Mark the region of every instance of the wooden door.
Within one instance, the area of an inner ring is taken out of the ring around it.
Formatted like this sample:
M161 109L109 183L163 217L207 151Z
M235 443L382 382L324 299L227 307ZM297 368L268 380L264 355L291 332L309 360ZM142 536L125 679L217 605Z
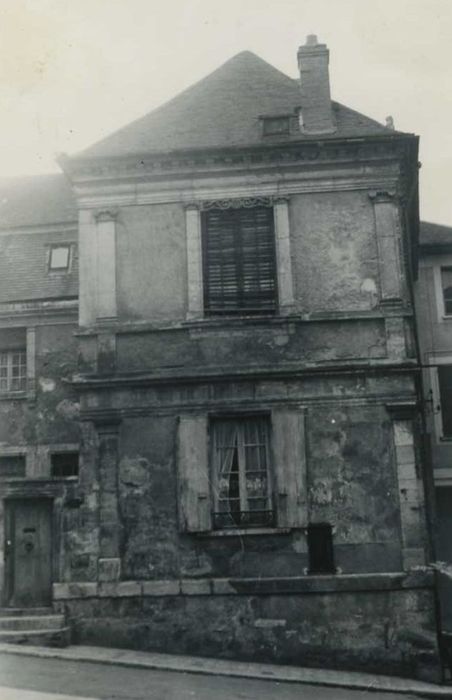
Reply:
M5 577L6 605L13 607L37 607L49 605L51 601L51 526L52 502L48 499L11 499L6 502L6 508Z

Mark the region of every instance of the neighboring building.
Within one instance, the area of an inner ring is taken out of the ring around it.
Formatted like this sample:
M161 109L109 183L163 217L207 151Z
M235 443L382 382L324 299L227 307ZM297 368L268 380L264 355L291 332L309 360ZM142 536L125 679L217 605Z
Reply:
M60 161L78 204L79 326L74 335L73 300L57 302L59 319L73 322L56 328L71 335L62 345L55 330L46 353L36 350L36 399L13 400L7 382L3 394L12 424L2 443L37 453L55 439L76 451L75 391L80 403L80 457L78 482L49 479L50 461L45 457L39 480L17 479L12 487L53 506L53 600L70 620L76 641L294 663L359 668L439 678L434 579L425 566L430 556L417 411L420 398L412 300L418 221L417 137L392 130L329 99L328 49L311 37L298 53L302 86L249 52L242 53L159 109L80 154ZM54 252L42 242L43 253L65 267L57 276L62 286L77 255L67 231ZM34 411L44 425L33 432L16 420L11 405L25 412ZM5 362L12 382L22 361L9 352L25 346L11 342ZM70 385L59 380L72 374L78 344L79 366ZM43 264L40 279L51 285L54 273ZM25 328L30 324L17 313L12 319ZM10 511L17 491L6 491Z
M78 457L80 438L77 398L69 382L77 366L77 355L78 275L77 212L69 185L61 175L0 181L0 477L1 505L0 528L2 604L16 608L50 604L52 582L66 576L75 562L68 559L70 548L62 535L61 525L67 517L65 504L78 474ZM52 552L50 530L54 530Z
M422 223L420 228L419 279L416 289L416 301L421 359L423 365L425 413L435 491L436 513L436 558L450 566L452 562L452 352L452 228L431 223ZM439 574L442 627L452 634L452 577Z

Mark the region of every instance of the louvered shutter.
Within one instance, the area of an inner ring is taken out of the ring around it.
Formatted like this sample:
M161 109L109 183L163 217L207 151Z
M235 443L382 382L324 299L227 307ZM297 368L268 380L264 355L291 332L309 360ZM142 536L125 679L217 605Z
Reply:
M211 515L208 454L208 421L207 416L181 416L179 420L178 435L178 489L180 526L183 531L194 532L207 531L211 529Z
M275 482L275 500L277 523L279 527L305 527L307 523L306 458L305 427L305 416L303 410L291 409L283 409L272 412L272 433L273 459Z
M269 207L260 206L251 208L233 209L214 209L203 212L202 222L203 238L203 258L204 304L205 312L210 314L242 312L255 313L271 312L276 309L277 293L275 244L273 209Z

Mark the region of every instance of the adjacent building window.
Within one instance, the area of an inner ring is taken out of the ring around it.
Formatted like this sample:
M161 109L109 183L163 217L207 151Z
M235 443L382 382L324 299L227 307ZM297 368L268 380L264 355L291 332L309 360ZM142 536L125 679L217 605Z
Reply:
M452 438L452 365L440 365L438 367L438 378L440 401L442 428L442 436L446 438Z
M26 348L16 348L18 349L4 350L0 351L0 393L6 393L20 391L25 391L27 387L27 373Z
M250 417L242 417L215 419L210 422L211 446L211 461L215 511L213 524L215 528L222 528L250 526L268 526L273 524L273 512L270 496L269 463L269 418L264 416Z
M58 246L54 246L50 248L49 265L49 271L64 271L69 269L70 261L70 253L71 249L70 245L62 245Z
M79 456L77 452L62 452L60 453L55 453L51 455L51 476L54 478L61 478L74 477L78 476L79 470Z
M452 315L452 267L441 267L441 282L443 298L444 312L445 315Z
M276 312L277 304L277 287L273 207L255 206L247 208L210 209L202 213L203 273L204 295L204 310L207 315L232 314L259 314Z
M310 524L307 529L307 536L309 563L309 574L320 574L335 573L332 533L332 528L330 524Z
M5 456L0 456L0 478L15 477L25 477L26 469L26 459L25 455L9 455Z

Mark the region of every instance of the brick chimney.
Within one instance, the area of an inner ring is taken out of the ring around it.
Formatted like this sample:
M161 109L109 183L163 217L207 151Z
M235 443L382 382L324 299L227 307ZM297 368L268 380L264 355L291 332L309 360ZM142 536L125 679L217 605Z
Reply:
M323 134L332 133L336 130L331 103L328 65L329 61L329 50L325 44L319 44L316 35L308 35L305 45L300 46L297 54L301 85L301 114L300 122L301 130L307 134Z

